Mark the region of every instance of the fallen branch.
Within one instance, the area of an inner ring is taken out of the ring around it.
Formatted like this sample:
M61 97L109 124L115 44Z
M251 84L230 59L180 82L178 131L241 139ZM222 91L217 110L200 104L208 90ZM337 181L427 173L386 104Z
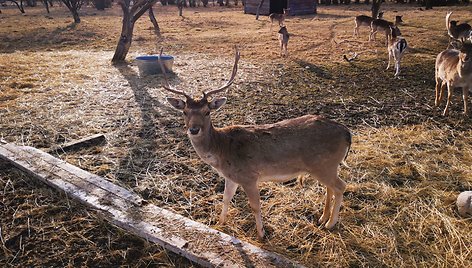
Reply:
M58 146L55 146L47 150L48 153L54 152L59 153L75 150L81 149L81 148L94 146L102 144L106 141L105 136L102 134L96 134L79 140L75 140Z

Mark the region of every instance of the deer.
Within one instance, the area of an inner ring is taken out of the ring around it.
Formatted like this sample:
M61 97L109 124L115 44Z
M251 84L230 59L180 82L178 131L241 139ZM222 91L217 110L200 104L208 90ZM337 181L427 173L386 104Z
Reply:
M395 26L402 25L403 23L402 17L404 16L401 15L397 15L396 17L395 15L395 20L394 24Z
M447 101L446 106L442 114L444 117L448 112L451 98L454 88L462 87L464 110L463 114L468 117L468 96L469 92L472 88L472 44L469 42L460 42L460 49L447 49L438 54L435 63L435 78L436 82L435 93L435 106L438 107L441 102L446 86L448 90Z
M280 50L281 56L286 56L288 55L288 51L287 48L290 35L289 34L287 30L286 26L282 26L278 32L279 36Z
M391 25L390 29L390 33L388 37L388 65L386 69L388 70L389 69L391 60L393 59L395 63L395 72L394 77L398 77L400 73L400 66L401 60L405 52L408 45L406 39L401 36L397 35L397 31Z
M371 27L371 24L374 19L374 18L369 16L363 15L358 15L360 16L356 16L354 22L355 20L354 36L357 37L358 37L359 33L359 28L362 26ZM377 19L381 19L383 16L384 12L379 12L377 18Z
M446 28L451 39L465 41L466 39L470 39L472 34L472 27L468 23L464 23L458 24L458 21L450 20L450 18L453 12L448 12L446 15Z
M210 97L225 90L233 83L237 72L240 53L236 48L234 65L230 79L221 87L203 92L202 96L194 98L183 91L170 86L162 61L160 64L164 79L162 87L169 92L186 98L180 98L166 97L167 102L175 109L181 111L185 124L186 133L195 151L202 161L211 166L224 178L225 182L223 197L223 206L219 219L219 224L225 224L230 203L240 185L246 194L255 219L258 239L263 240L265 233L262 222L259 183L267 181L283 182L307 173L314 177L327 188L325 205L318 223L331 230L338 221L340 207L342 202L346 184L338 175L338 168L346 159L350 149L352 137L350 130L344 125L317 115L306 115L269 124L255 125L232 125L220 128L214 128L211 118L211 113L218 111L226 102L226 97Z
M278 20L279 26L283 26L285 23L285 19L288 14L288 13L290 9L285 9L284 7L282 14L278 13L271 13L269 16L269 18L271 22L271 27L270 29L272 30L273 23L276 19L277 22Z
M381 19L376 19L371 22L371 32L369 37L369 41L374 40L375 42L376 38L376 34L379 30L385 32L386 38L386 44L388 47L388 40L392 27L395 32L396 35L398 36L402 35L400 30L394 23Z

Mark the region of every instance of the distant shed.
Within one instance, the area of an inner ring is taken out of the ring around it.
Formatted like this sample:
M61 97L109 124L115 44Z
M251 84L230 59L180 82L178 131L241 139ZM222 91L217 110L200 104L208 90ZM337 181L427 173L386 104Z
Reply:
M277 13L282 14L284 8L289 8L289 15L293 15L316 14L316 0L265 0L259 11L259 15L268 15L272 13ZM244 14L257 14L257 9L261 1L262 0L246 0L244 7Z

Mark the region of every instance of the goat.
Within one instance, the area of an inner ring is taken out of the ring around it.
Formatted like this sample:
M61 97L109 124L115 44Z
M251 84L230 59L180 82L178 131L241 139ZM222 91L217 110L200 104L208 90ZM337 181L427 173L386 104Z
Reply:
M289 39L289 35L290 36L287 30L286 26L282 26L278 32L279 35L280 49L281 56L287 56L288 54L287 48Z
M401 34L400 30L394 23L381 19L376 19L372 21L371 26L371 32L369 37L369 41L374 40L374 42L376 38L376 34L379 30L385 32L386 38L386 45L388 45L388 39L392 28L395 32L395 35L400 36Z
M388 70L390 66L391 59L393 59L395 63L395 73L394 77L398 76L400 72L400 63L403 56L405 52L407 47L407 43L406 39L401 36L397 35L397 31L392 27L390 27L390 33L388 37L388 50L389 56L388 61L388 65L386 69Z
M362 26L371 27L371 24L374 19L372 17L364 15L358 15L360 16L356 16L355 21L354 36L356 36L357 37L359 33L359 28ZM383 16L384 12L379 12L377 19L381 19Z
M452 14L452 12L448 12L446 16L446 26L448 33L451 39L465 41L466 39L470 39L470 38L472 34L472 27L468 23L464 23L458 24L458 21L450 20L450 18Z
M460 42L461 46L460 49L447 49L438 54L435 64L435 78L436 82L435 93L435 106L438 107L442 99L444 91L447 85L448 93L446 106L442 115L445 116L448 112L451 98L454 88L461 87L462 91L464 107L464 115L468 116L468 98L469 90L472 89L472 44L470 43Z

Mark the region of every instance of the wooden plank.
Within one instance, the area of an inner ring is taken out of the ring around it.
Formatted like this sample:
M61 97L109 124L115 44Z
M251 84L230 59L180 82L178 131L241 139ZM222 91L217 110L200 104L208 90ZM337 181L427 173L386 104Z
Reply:
M139 196L100 177L80 169L35 148L24 146L19 146L11 144L0 144L0 159L7 161L32 176L55 188L65 192L73 198L95 209L106 219L112 223L135 234L160 245L197 263L206 267L301 267L300 265L281 256L267 251L199 223L160 207L144 202Z
M78 150L83 148L102 144L106 142L105 136L102 134L97 134L77 140L72 141L58 146L53 147L47 150L48 153L55 152L60 153L69 151Z

